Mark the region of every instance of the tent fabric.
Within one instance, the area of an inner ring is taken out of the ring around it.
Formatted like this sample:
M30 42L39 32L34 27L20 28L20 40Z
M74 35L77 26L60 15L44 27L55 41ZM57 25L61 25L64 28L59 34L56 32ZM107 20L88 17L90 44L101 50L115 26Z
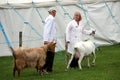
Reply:
M14 49L18 48L19 46L19 32L22 31L23 37L22 35L23 42L23 46L25 46L34 47L43 45L43 40L41 36L43 35L43 31L44 23L43 24L42 19L43 17L43 21L48 15L48 11L50 7L54 7L57 11L56 19L57 25L58 26L57 29L58 30L57 35L57 42L56 51L63 50L65 49L65 30L68 23L71 19L70 17L73 17L74 12L76 11L80 11L81 14L83 19L82 19L87 28L94 28L96 29L95 40L95 44L99 46L104 45L111 45L120 43L120 26L116 24L110 14L110 13L103 0L99 3L99 2L91 2L94 1L95 0L89 0L87 1L92 1L88 3L85 3L86 0L83 0L84 4L81 5L79 0L70 0L70 2L66 0L65 1L61 0L60 0L61 2L60 4L56 2L53 0L48 0L51 2L37 2L41 0L33 0L36 1L34 5L38 5L38 7L36 7L30 2L29 1L31 0L23 0L29 2L13 3L7 4L7 1L3 0L1 0L0 3L0 22L1 22L10 41ZM120 1L114 0L106 0L109 7L112 12L113 15L117 22L120 24L120 14L119 16L120 10ZM1 29L0 32L0 56L12 55L9 49L3 34L2 33ZM86 17L87 18L90 25L90 27L87 23ZM15 0L7 0L10 1L17 1ZM45 4L40 4L40 3L44 3ZM38 11L36 10L37 8L38 10ZM41 14L42 18L40 16ZM20 1L22 0L17 0Z
M32 7L32 4L33 2L36 3L36 7L50 6L54 6L59 5L55 3L58 2L62 5L67 5L80 3L82 1L82 3L87 4L93 3L91 4L96 3L100 3L104 1L108 2L112 2L115 1L113 2L119 1L120 1L120 0L69 0L70 1L66 0L0 0L0 7L3 8L9 8L11 7L7 4L9 4L13 6L15 7L13 8L27 8Z

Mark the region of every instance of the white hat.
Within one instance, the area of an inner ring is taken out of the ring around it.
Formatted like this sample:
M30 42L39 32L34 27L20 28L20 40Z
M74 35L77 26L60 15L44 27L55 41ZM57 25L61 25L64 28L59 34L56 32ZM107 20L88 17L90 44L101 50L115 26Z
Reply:
M49 8L48 12L56 11L56 9L52 7L50 8Z

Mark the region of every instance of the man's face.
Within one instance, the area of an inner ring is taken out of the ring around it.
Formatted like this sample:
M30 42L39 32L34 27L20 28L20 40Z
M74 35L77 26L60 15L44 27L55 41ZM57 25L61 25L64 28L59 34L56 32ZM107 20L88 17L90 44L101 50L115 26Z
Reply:
M51 13L51 14L54 18L56 15L56 11L54 9Z

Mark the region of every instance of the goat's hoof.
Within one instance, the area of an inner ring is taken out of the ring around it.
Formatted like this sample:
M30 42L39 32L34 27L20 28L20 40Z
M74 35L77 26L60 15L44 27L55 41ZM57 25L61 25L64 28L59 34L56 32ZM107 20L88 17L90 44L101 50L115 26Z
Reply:
M46 71L44 71L43 74L48 74L48 72Z
M40 76L43 76L43 73L40 73Z
M92 66L95 66L95 63L92 63Z
M88 70L90 67L91 66L88 66Z
M88 65L88 69L89 68L92 66Z
M68 71L68 69L65 69L65 71Z
M81 71L82 71L82 69L78 69Z

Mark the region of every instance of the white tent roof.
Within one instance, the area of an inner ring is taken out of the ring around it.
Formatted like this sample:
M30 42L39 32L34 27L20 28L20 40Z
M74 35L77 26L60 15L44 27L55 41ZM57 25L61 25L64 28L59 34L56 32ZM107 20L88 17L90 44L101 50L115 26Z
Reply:
M0 7L3 8L10 8L8 4L12 5L13 6L15 7L13 8L27 8L33 6L31 5L33 1L34 3L38 4L36 5L37 7L50 6L54 6L59 5L55 3L58 2L62 5L67 5L81 3L79 2L86 3L99 3L104 1L104 0L4 0L0 0ZM105 0L106 1L108 2L119 1L120 1L120 0Z
M36 3L43 2L57 2L55 1L62 2L80 2L80 0L6 0L0 0L0 3L7 3L5 2L14 3L25 3L38 2ZM102 2L103 0L81 0L82 1L84 2L82 3L89 3ZM120 1L118 0L105 0L106 1Z

